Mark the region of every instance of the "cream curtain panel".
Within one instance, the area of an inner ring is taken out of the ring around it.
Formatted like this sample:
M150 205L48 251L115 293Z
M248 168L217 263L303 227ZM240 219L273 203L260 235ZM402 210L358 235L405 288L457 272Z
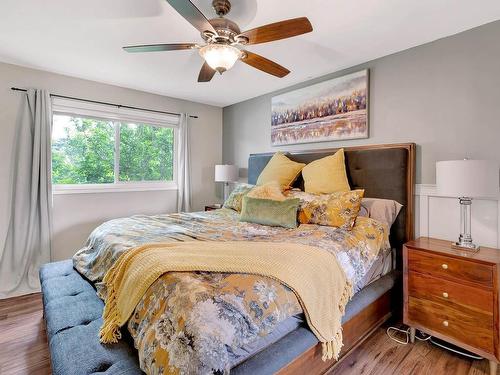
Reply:
M190 172L190 160L189 137L189 127L188 120L189 116L186 114L181 114L179 122L179 135L178 158L178 191L177 212L189 212L191 209L191 195Z
M29 293L39 290L38 270L41 264L50 261L52 217L51 166L51 134L52 122L51 99L49 94L46 90L30 89L22 96L14 143L10 200L7 207L10 215L5 241L0 248L0 298Z

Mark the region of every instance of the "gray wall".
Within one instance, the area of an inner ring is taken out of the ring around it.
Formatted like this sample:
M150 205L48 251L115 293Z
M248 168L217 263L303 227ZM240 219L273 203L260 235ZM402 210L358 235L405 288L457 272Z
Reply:
M45 88L54 93L153 109L194 114L200 118L190 120L190 141L192 153L192 187L193 207L197 210L203 209L204 204L216 202L216 186L213 180L214 165L220 163L222 158L222 112L221 108L171 98L41 71L0 63L0 245L4 240L8 216L7 203L12 161L12 146L19 103L22 93L10 91L10 86ZM141 192L126 192L54 195L54 243L52 256L53 260L68 258L81 247L91 230L104 221L112 218L128 216L140 213L148 214L172 212L176 209L176 191L143 191Z
M500 20L484 26L319 78L282 90L226 107L223 112L223 158L225 163L235 163L242 168L247 168L248 153L275 151L279 148L270 146L270 125L271 99L274 95L366 68L370 68L370 138L362 140L315 143L278 147L283 150L301 150L365 144L375 144L401 142L417 142L417 183L435 183L435 161L448 159L468 157L500 160Z

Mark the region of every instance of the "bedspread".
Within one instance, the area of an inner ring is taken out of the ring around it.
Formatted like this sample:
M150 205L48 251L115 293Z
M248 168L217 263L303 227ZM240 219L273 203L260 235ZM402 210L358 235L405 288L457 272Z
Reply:
M141 369L150 374L178 373L185 374L208 374L214 371L228 372L232 356L237 348L254 341L272 331L281 321L302 311L299 303L291 290L272 279L254 275L196 272L172 272L162 276L150 287L137 306L127 326L139 354ZM192 240L211 241L256 241L291 242L320 247L335 254L349 281L356 286L370 268L382 248L389 246L386 226L371 219L359 217L351 231L316 225L302 225L295 229L289 229L239 222L237 212L227 209L217 211L149 216L137 216L109 221L96 228L89 238L87 245L74 256L74 267L95 284L102 299L107 293L100 282L107 271L124 251L145 243Z

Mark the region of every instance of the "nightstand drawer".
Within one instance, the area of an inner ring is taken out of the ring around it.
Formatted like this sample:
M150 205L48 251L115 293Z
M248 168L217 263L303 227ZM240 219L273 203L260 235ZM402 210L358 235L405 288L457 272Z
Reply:
M408 317L411 323L441 334L446 337L452 338L460 342L485 351L493 354L493 316L479 313L468 314L458 310L450 308L442 304L409 296L408 301Z
M492 316L494 302L493 299L493 291L479 287L473 287L419 273L411 270L408 275L408 295L414 297L444 304L444 305L461 310L476 311Z
M451 280L455 280L459 282L464 281L489 287L490 289L493 285L493 267L488 265L461 259L454 258L437 255L433 253L412 249L408 249L408 266L409 270Z

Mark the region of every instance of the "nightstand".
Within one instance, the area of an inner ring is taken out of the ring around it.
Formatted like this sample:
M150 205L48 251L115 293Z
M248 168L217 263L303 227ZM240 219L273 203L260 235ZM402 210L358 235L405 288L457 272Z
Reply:
M404 323L412 328L410 338L414 343L415 329L419 330L484 357L490 361L490 374L497 374L497 365L500 359L499 306L499 277L500 249L482 247L476 252L452 249L450 241L423 237L405 244L403 250L404 272Z
M210 205L206 205L205 207L205 211L209 211L216 210L222 208L222 204L214 204Z

